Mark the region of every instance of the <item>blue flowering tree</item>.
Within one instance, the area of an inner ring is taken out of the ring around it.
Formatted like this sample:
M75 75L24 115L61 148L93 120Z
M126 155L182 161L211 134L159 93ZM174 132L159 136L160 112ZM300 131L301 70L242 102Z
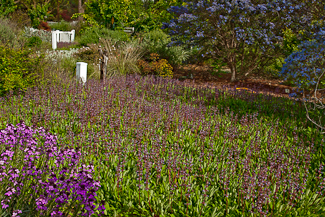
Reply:
M284 56L284 52L282 48L283 36L283 29L289 27L294 33L298 33L298 31L304 29L308 32L310 31L310 24L313 18L312 14L308 12L309 7L307 3L296 0L273 0L268 1L246 0L195 0L193 1L188 1L183 6L179 7L174 6L168 10L176 16L168 23L164 23L163 29L167 29L168 33L172 36L172 44L185 44L189 46L196 46L200 47L200 54L203 58L208 59L212 58L221 60L226 63L232 72L231 81L236 81L237 75L240 77L247 76L259 67L266 66L280 56Z
M319 123L317 123L310 117L309 112L310 111L308 108L310 104L313 107L312 110L317 111L318 109L323 110L325 109L324 101L325 79L325 31L319 31L315 36L313 40L307 40L302 43L298 46L298 51L293 52L290 56L285 59L285 63L279 74L286 80L292 80L296 85L301 93L303 93L303 102L305 107L308 120L315 124L315 125L325 133L325 126L323 126L319 118ZM298 94L293 93L289 95L296 98Z

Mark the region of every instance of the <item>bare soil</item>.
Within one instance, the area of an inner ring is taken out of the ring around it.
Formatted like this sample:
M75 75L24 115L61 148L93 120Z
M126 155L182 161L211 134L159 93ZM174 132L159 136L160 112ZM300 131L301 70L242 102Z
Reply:
M217 75L212 75L211 71L211 67L206 65L202 66L196 65L185 65L187 66L182 66L174 70L174 74L173 78L182 81L190 81L194 80L194 85L190 84L185 84L188 86L192 86L198 88L210 87L213 88L224 89L243 88L254 89L258 88L261 93L265 94L269 94L276 97L283 97L293 99L289 97L289 94L294 92L298 92L296 87L294 87L282 84L284 81L279 79L267 78L264 76L253 75L249 75L248 78L240 80L241 81L230 82L231 74L230 69L224 68L223 70L229 73L221 73ZM317 95L319 99L322 95L324 98L324 91L319 91ZM302 94L297 93L298 98L302 99ZM286 93L285 89L289 89L289 93L287 93ZM190 78L192 73L193 80ZM325 99L323 99L323 103L325 103Z

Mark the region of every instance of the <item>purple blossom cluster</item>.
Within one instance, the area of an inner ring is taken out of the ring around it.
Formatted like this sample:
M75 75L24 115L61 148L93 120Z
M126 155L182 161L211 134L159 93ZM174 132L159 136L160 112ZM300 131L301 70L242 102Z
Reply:
M96 208L96 192L101 183L93 179L94 166L82 164L79 166L81 155L79 148L73 149L66 148L61 148L56 144L57 137L45 132L44 128L39 128L34 130L30 127L26 126L24 122L20 122L16 127L9 123L6 128L0 131L0 140L1 144L0 153L0 180L1 186L6 186L1 191L0 201L1 201L2 212L14 216L19 216L22 212L26 213L30 216L46 215L47 216L68 216L72 211L79 216L89 216L93 214ZM105 209L102 203L97 209L98 211ZM26 210L26 205L30 208Z

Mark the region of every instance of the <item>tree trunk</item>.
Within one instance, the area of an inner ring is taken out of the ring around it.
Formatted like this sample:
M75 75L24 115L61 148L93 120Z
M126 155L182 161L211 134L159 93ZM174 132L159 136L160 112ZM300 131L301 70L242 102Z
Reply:
M60 14L60 4L58 0L57 3L57 22L61 21L59 20Z
M82 0L78 0L78 13L84 13L84 11L83 7ZM79 16L78 19L79 22L83 21L83 17L81 16Z
M231 69L230 67L232 75L231 76L231 82L234 82L236 79L236 70L235 66L231 66Z
M236 79L236 57L230 57L230 62L229 66L230 64L231 77L230 82L234 82Z

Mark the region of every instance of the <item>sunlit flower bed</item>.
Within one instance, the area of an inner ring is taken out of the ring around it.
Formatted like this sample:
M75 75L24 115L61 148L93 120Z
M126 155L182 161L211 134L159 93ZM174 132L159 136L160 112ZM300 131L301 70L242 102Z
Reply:
M31 89L20 96L10 96L0 99L1 146L1 214L15 215L13 213L33 211L33 216L39 216L43 213L49 216L54 212L61 216L99 215L105 207L104 216L320 216L325 213L324 194L324 138L306 119L306 113L302 105L288 99L262 95L257 88L251 92L238 90L228 91L207 88L201 89L190 88L180 81L149 76L130 75L125 77L114 77L104 84L96 80L90 80L84 85L64 82L42 89ZM38 140L31 134L37 130L39 134Z

